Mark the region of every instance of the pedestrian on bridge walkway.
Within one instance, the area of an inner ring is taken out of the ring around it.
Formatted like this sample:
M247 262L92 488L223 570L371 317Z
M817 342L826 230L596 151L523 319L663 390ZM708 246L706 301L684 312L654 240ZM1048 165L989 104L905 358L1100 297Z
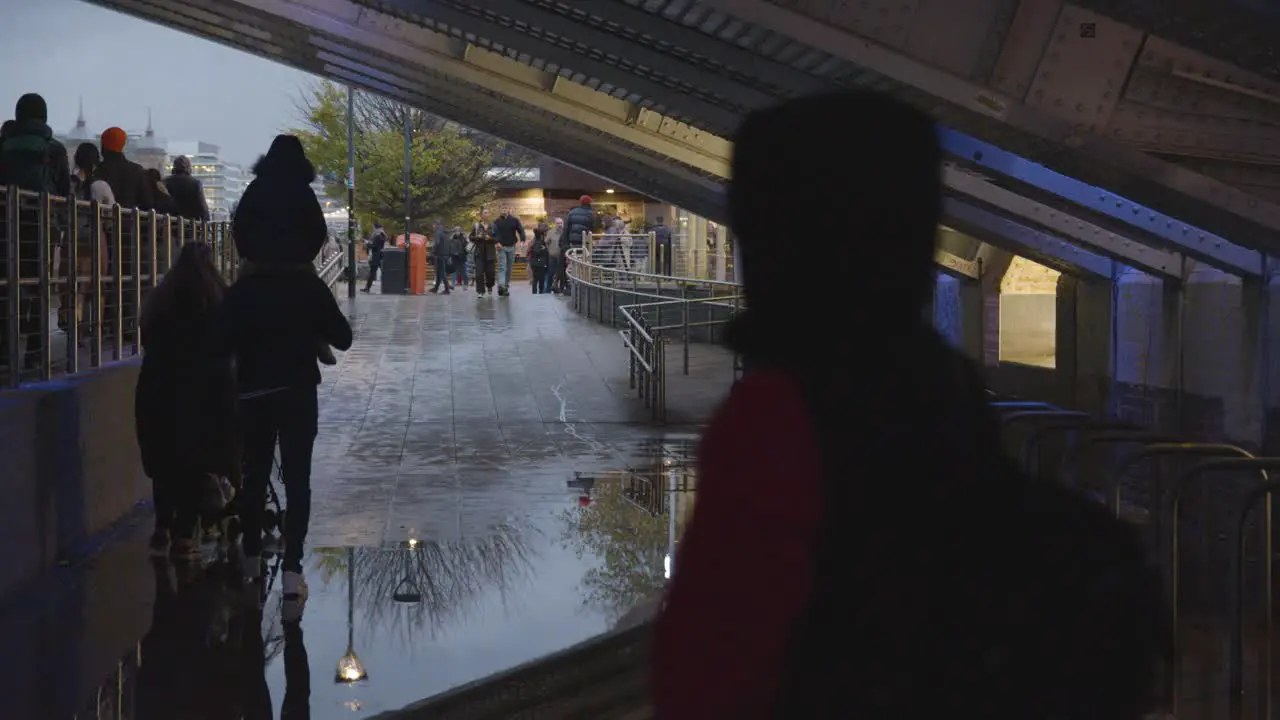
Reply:
M941 153L935 127L925 114L885 95L850 92L804 98L751 114L737 131L728 200L731 224L738 231L747 308L731 329L732 344L749 368L708 427L699 450L698 502L673 564L673 581L656 634L652 665L657 717L664 720L782 718L940 718L968 714L982 718L1136 720L1152 709L1155 681L1168 647L1158 579L1145 564L1139 537L1098 504L1049 480L1024 476L1006 459L977 368L940 337L923 316L934 287L934 246L941 205ZM828 254L828 273L857 282L820 284L796 294L789 281L796 207L821 207L839 215L826 220L867 244L865 252ZM823 326L804 327L816 308L825 315Z
M312 455L318 420L317 388L321 378L317 362L317 341L346 351L352 345L352 330L327 284L314 273L288 269L299 257L312 258L329 238L322 211L310 185L316 174L297 137L279 136L254 169L256 177L244 194L236 217L235 240L247 258L266 257L273 268L241 276L226 293L216 344L235 355L239 389L245 463L244 490L240 506L246 577L260 579L264 510L277 443L288 512L284 529L283 590L287 600L306 597L301 564L310 515Z

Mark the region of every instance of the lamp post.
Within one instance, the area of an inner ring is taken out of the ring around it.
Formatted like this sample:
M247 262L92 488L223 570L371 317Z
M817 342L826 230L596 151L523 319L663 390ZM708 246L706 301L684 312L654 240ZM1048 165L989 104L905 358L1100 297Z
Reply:
M348 612L347 616L348 634L348 642L346 651L338 662L335 677L335 683L350 685L367 679L368 675L366 670L354 650L354 613L355 575L355 557L354 548L348 548L347 553L348 581Z
M354 126L354 87L348 84L347 101L347 136L348 166L347 189L347 273L348 297L353 299L356 295L356 263L355 240L354 201L355 175Z
M408 105L404 105L404 148L405 152L404 165L404 204L405 222L404 227L405 247L408 248L411 220L411 194L410 190L411 178L411 151L412 139L411 116L412 109Z

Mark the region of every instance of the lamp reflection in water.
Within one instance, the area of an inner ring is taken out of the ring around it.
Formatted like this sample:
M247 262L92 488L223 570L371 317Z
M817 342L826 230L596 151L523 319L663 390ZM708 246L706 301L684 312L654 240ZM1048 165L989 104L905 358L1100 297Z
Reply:
M355 578L355 553L354 548L347 548L348 590L348 611L347 615L348 635L348 642L346 651L338 662L335 677L335 683L350 685L367 679L368 673L354 650L354 614Z

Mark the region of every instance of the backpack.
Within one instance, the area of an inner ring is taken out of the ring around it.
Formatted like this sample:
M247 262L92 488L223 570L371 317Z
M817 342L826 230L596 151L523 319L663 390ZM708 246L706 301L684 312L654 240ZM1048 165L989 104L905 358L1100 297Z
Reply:
M15 185L24 190L56 194L54 145L48 138L30 134L16 134L4 140L0 148L0 185Z

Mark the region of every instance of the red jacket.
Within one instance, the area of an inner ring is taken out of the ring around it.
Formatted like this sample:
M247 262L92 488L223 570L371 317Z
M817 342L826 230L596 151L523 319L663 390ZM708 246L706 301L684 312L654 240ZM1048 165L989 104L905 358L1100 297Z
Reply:
M773 703L784 672L795 622L805 611L812 585L812 565L822 520L821 459L799 386L784 373L764 371L751 374L736 386L709 426L700 446L697 504L676 558L667 607L658 621L653 670L654 703L660 720L731 718L737 720L772 717Z

